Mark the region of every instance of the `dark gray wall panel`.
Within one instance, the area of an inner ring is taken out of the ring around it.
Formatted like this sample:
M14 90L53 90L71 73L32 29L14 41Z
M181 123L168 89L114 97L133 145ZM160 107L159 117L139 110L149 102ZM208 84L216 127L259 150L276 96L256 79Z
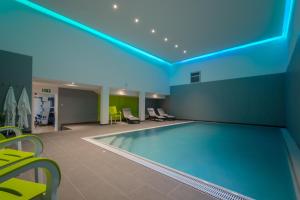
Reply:
M165 104L166 99L158 99L146 98L145 103L145 113L147 117L148 115L147 107L148 108L154 108L156 112L157 108L164 108L165 110L166 105L165 107L166 102Z
M32 57L30 56L23 55L5 51L0 50L0 112L4 111L3 110L3 106L5 99L9 86L13 86L15 94L16 99L17 103L22 91L23 87L26 87L30 102L31 106L32 83ZM29 117L30 126L31 128L31 117Z
M289 130L299 147L300 147L300 38L298 38L298 42L297 42L295 50L290 63L288 70L286 74L286 91L287 93L286 97L287 120L287 126Z
M98 113L97 108L98 95L94 92L90 91L71 89L59 88L59 93L58 91L59 99L59 114L58 112L59 128L63 124L79 123L92 122L96 122Z
M145 108L147 112L147 108L153 108L155 109L163 107L164 103L165 100L163 99L154 99L146 98L145 103Z
M255 124L277 126L285 126L284 88L285 82L285 78L284 74L274 74L276 75L271 75L243 78L235 79L184 85L171 87L171 93L168 105L170 113L182 119L199 120L236 123Z

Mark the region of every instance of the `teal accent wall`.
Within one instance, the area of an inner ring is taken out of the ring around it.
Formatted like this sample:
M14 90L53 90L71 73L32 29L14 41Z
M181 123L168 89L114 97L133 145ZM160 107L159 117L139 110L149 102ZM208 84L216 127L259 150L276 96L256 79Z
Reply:
M300 146L300 125L299 121L300 117L300 67L300 37L299 37L297 42L296 47L289 66L288 70L286 74L286 108L287 118L286 116L288 130L298 145L299 148Z
M267 125L285 127L285 73L269 75L218 81L208 82L196 84L190 84L171 87L171 94L169 100L169 108L170 114L174 115L179 119L197 120L223 122L247 124Z
M3 110L3 107L7 92L10 86L12 86L14 90L16 101L18 102L20 96L23 88L26 88L30 103L31 104L32 82L32 57L11 52L4 51L0 50L0 107L0 114ZM31 117L28 115L29 125L31 128Z

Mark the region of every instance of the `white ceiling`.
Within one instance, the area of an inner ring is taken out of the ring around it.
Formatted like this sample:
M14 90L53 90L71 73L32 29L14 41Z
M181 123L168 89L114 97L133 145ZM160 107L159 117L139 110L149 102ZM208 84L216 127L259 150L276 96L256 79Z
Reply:
M285 0L62 0L33 0L37 3L57 12L119 39L132 45L171 62L177 61L207 53L266 38L279 35L281 31L283 21L284 13ZM140 21L138 24L134 23L134 17L138 17ZM158 31L154 34L149 33L153 27ZM119 9L115 10L111 6L116 3ZM163 37L168 37L169 41L167 43L163 41ZM173 48L175 44L179 45L178 49ZM187 54L183 54L183 50L187 50Z

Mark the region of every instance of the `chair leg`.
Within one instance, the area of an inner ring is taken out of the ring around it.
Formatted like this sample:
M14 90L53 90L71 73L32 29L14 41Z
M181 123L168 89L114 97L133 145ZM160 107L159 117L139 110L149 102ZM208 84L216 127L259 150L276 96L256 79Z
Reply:
M34 169L35 182L38 183L39 182L41 177L39 177L39 171L37 167L36 169Z

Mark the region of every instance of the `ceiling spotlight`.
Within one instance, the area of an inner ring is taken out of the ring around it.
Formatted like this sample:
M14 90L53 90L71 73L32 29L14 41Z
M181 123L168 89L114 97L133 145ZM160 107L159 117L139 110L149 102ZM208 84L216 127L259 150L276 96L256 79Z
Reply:
M157 32L156 31L155 29L151 29L151 33L153 34Z
M135 18L134 21L135 23L139 23L139 19L137 18Z
M164 41L167 42L168 40L167 36L166 38L165 36Z
M73 82L70 84L64 84L65 86L74 87L78 87L78 85L77 85Z
M175 43L174 47L177 48L180 46L176 44Z
M183 53L186 54L187 52L187 50L183 50Z
M121 90L117 93L120 95L126 95L126 90Z
M118 5L117 4L113 4L113 9L116 10L118 9Z

